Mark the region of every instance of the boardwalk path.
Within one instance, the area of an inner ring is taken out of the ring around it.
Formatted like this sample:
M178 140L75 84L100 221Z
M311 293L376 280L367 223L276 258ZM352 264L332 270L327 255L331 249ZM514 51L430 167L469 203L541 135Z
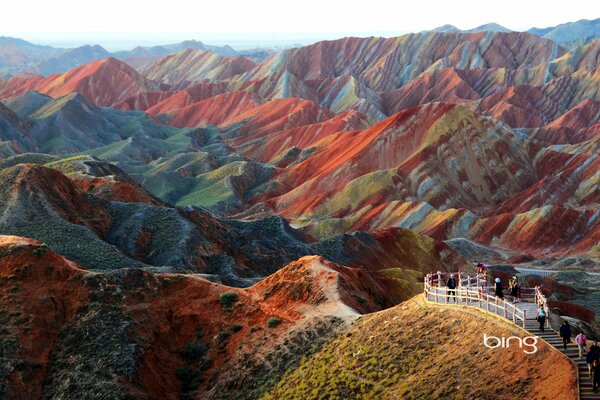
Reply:
M537 303L546 304L546 299L537 288L523 288L524 301L513 305L510 301L500 300L489 294L492 288L485 286L485 277L481 276L461 279L461 287L456 289L456 299L450 292L448 288L439 285L439 280L446 282L448 272L440 275L432 273L425 278L425 286L424 295L428 301L440 304L456 304L484 309L490 312L506 318L510 321L522 327L532 334L539 337L565 355L577 366L580 400L600 400L600 393L593 393L585 359L579 359L576 344L570 342L565 350L561 339L556 331L549 327L545 327L545 332L541 332L536 317ZM454 277L459 277L457 272Z

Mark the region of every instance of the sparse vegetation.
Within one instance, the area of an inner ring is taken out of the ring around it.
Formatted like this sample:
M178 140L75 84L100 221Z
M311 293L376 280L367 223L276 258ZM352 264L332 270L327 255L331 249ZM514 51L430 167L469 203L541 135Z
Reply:
M482 316L482 313L443 309L413 303L361 318L353 328L323 346L313 356L303 357L298 368L290 368L279 382L263 396L262 400L285 399L296 400L325 399L372 399L383 400L399 398L418 399L451 398L456 399L479 398L511 399L526 398L535 390L532 385L547 389L548 381L533 380L514 386L515 377L530 374L532 366L539 370L535 373L540 375L540 364L517 349L512 357L515 362L505 374L498 376L498 357L503 357L498 353L488 352L473 343L473 338L481 338L481 331L508 334L515 327ZM554 362L564 364L564 370L556 373L553 383L560 381L559 376L568 378L555 386L567 389L573 378L567 361L547 349L543 357L553 357ZM431 336L417 334L432 329L439 331L438 341L432 346ZM464 376L481 376L479 385L464 384ZM464 346L470 346L470 355L456 356ZM433 375L442 385L431 385L431 379ZM422 307L430 309L427 318L423 317Z
M236 324L235 324L230 327L232 328L230 328L233 333L236 333L242 330L243 329L242 325Z
M267 322L267 326L270 328L274 328L280 325L282 321L281 320L281 319L274 317L270 317Z
M232 293L230 292L226 293L220 294L219 301L223 308L226 312L232 312L233 310L233 305L238 301L239 297L236 293Z
M200 374L192 369L188 367L180 367L175 370L175 375L177 379L181 381L182 385L182 391L188 391L192 390L196 388L200 385L201 381Z
M42 256L46 254L49 249L48 245L47 245L44 243L43 243L33 250L32 253L35 255Z
M203 343L190 342L180 351L180 355L188 362L193 362L198 360L206 354L208 348L207 345Z

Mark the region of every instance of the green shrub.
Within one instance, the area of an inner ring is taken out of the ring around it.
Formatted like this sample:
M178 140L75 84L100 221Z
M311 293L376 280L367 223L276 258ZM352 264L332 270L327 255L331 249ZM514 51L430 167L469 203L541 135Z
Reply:
M219 342L223 342L228 340L231 335L229 332L223 331L224 332L220 332L217 336L217 341Z
M250 332L253 333L257 331L262 330L262 327L258 326L253 326L252 328L251 326Z
M175 374L178 380L182 382L182 390L185 391L192 390L198 387L200 383L200 378L199 373L187 367L180 367L175 370Z
M24 370L26 366L26 362L23 360L19 360L17 361L16 362L14 368L19 371L23 371Z
M197 338L195 339L199 339L203 337L204 336L204 332L202 328L199 328L196 333L195 337Z
M238 301L239 297L236 293L224 293L219 297L219 301L225 311L230 312L232 311L232 308L234 304Z
M182 350L181 348L180 354L183 358L189 362L197 361L206 354L207 350L207 345L202 343L189 342Z
M203 359L200 364L200 369L203 371L205 371L213 366L213 360L209 359Z
M45 243L43 243L33 250L32 253L35 255L41 256L45 255L49 248Z
M267 322L268 327L270 328L274 328L281 324L281 319L275 317L271 317Z
M231 326L231 331L234 333L236 333L242 330L243 329L242 325L236 324L235 324Z

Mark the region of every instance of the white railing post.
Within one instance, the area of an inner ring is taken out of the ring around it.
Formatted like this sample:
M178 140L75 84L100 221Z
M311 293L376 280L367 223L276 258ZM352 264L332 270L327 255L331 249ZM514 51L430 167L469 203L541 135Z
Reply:
M492 297L487 291L483 280L484 275L477 274L472 277L465 273L465 280L463 283L463 272L459 271L454 273L458 278L458 286L453 290L454 294L450 294L451 290L442 282L443 272L437 271L425 275L424 280L424 294L427 301L432 301L442 304L449 304L451 297L455 299L455 304L464 304L468 306L483 308L488 312L491 312L492 306L495 314L501 316L517 325L521 322L522 326L525 330L527 322L527 314L526 310L522 310L514 304L509 304L505 299L501 299L495 296ZM536 306L543 307L547 315L549 314L548 310L547 299L542 293L538 285L533 288L525 288L529 294L532 291ZM545 319L546 327L550 327L549 317ZM445 300L442 302L440 296ZM437 277L437 285L435 280Z
M513 306L512 317L513 323L517 324L516 323L516 314L517 308Z

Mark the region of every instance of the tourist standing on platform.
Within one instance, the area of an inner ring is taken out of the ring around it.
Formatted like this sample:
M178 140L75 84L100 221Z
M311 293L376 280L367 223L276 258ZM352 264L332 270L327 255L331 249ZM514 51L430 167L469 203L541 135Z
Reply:
M503 291L504 289L500 278L496 278L495 281L495 294L497 298L503 299L504 297Z
M449 290L448 292L449 296L453 296L455 304L456 302L456 292L455 290L457 286L457 282L452 273L450 276L450 277L447 282L447 286Z

